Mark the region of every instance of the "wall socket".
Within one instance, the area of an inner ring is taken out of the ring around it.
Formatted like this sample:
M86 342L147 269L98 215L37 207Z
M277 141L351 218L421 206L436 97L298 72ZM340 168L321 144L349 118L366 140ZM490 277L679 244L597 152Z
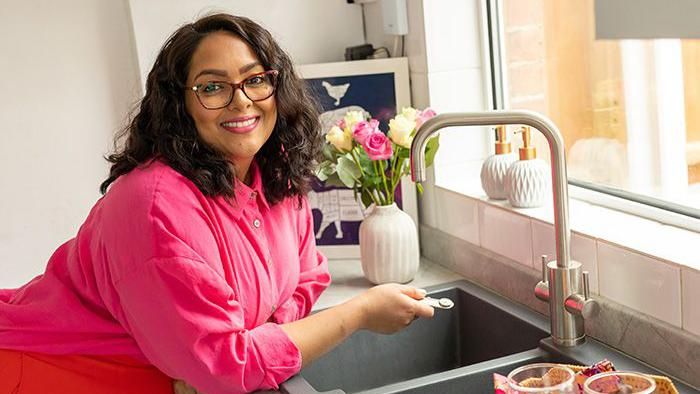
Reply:
M347 4L361 4L372 3L379 1L381 6L383 21L383 26L385 34L394 35L404 35L408 34L407 5L405 0L347 0Z
M381 5L383 20L383 25L385 34L398 35L404 35L408 34L408 30L407 9L406 0L379 0Z

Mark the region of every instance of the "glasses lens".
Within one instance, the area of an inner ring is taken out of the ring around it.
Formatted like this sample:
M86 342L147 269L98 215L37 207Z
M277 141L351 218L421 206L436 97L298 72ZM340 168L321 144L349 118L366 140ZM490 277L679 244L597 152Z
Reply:
M244 81L243 86L244 92L250 100L256 101L263 100L269 97L274 93L275 85L275 75L271 72L266 74L256 75Z
M230 101L232 94L232 88L229 84L218 82L207 82L198 86L197 93L203 106L212 109L225 107Z

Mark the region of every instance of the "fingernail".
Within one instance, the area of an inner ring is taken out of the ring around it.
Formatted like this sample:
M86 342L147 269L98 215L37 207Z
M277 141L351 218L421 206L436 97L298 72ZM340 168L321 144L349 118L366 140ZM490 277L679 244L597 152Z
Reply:
M422 296L425 297L427 295L427 291L424 289L419 289L421 288L417 289L418 293Z

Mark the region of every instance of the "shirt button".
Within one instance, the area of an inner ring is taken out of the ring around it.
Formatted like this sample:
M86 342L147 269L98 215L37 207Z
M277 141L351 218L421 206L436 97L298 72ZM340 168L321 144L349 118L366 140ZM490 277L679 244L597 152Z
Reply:
M271 258L268 258L266 262L268 266L272 266L273 264L273 262Z
M251 192L250 195L250 199L252 200L256 198L257 194L257 192Z
M253 226L256 228L259 228L261 224L260 220L259 219L255 219L253 222Z
M273 304L271 308L271 313L274 313L276 310L277 306Z

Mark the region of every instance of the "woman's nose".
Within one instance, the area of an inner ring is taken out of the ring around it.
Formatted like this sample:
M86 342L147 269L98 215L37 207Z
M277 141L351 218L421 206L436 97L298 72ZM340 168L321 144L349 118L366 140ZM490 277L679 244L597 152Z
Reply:
M253 102L246 96L242 89L238 88L234 90L233 95L231 102L228 107L229 111L230 110L236 109L240 111L249 108Z

